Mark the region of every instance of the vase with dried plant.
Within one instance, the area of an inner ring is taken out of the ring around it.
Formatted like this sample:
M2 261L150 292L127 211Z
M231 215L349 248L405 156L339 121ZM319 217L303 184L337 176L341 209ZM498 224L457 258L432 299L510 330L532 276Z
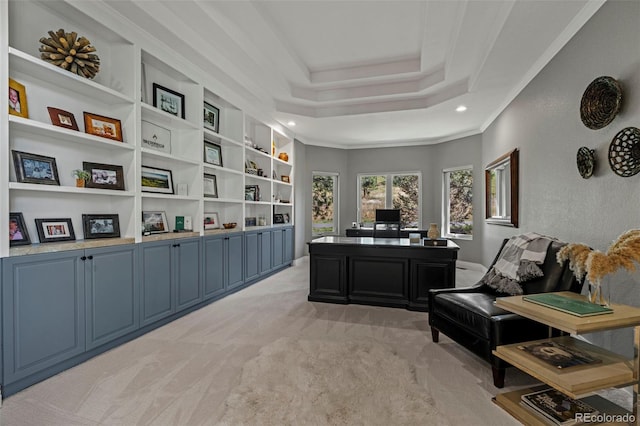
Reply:
M76 186L79 187L85 187L85 182L90 179L91 176L89 172L81 169L77 169L72 171L73 176L76 180Z
M602 281L608 275L613 273L622 268L630 272L636 271L636 263L640 264L640 229L628 231L620 235L610 246L605 253L597 250L593 250L585 244L575 243L568 244L559 251L557 257L559 263L569 260L569 266L578 280L586 279L589 285L589 302L606 305L610 304L610 285L609 280Z

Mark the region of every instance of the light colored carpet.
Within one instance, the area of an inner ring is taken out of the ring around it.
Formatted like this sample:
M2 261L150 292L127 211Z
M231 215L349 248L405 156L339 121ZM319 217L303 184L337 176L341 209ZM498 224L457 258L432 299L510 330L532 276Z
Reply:
M443 335L439 344L431 342L427 313L373 306L328 304L308 302L309 282L309 260L305 257L289 268L250 287L216 302L5 399L0 410L0 426L218 426L223 418L232 421L229 405L241 391L252 387L248 374L264 362L260 351L274 352L274 342L321 342L325 346L344 348L344 343L353 342L372 349L371 353L385 352L389 356L383 367L410 364L409 374L397 374L396 388L404 389L398 396L424 395L424 403L432 401L436 410L433 415L426 414L422 405L417 405L410 416L421 416L415 425L514 426L520 424L490 400L499 390L492 386L491 370L488 364ZM296 412L313 410L315 402L301 394L295 403L283 404L284 416L297 416ZM533 379L515 369L508 369L506 386L517 387L538 383ZM333 420L300 418L280 425L333 426ZM387 426L402 424L381 416L371 421L353 419L352 425ZM328 382L349 390L353 378L342 373L340 377L326 378ZM362 359L373 360L374 356L359 355L359 373L372 374ZM358 415L372 417L362 411L370 410L370 404L362 410L352 404L349 411L361 411ZM365 401L375 393L365 389L358 397ZM248 424L268 425L269 419L264 418ZM283 368L292 366L282 355L280 362ZM398 401L413 411L410 400ZM386 391L388 398L398 395L398 391ZM341 371L345 362L334 361ZM469 283L477 278L468 276Z
M396 354L390 346L370 341L342 342L285 338L281 338L261 349L258 356L244 365L239 385L232 389L225 403L226 408L221 420L222 425L283 425L306 424L357 425L443 425L447 424L436 411L432 397L423 386L418 385L415 376L415 371L407 361Z

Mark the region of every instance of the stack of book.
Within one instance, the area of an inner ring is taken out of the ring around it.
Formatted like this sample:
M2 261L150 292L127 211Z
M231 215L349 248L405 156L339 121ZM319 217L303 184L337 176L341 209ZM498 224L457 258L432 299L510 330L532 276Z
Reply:
M548 420L553 424L560 425L570 425L577 424L576 417L576 413L580 413L597 415L598 411L588 404L582 401L573 399L554 389L550 388L544 390L521 395L521 403L524 407Z
M567 345L551 340L535 342L519 345L518 348L551 365L559 369L571 367L601 363L601 359L594 357L590 354L575 347Z

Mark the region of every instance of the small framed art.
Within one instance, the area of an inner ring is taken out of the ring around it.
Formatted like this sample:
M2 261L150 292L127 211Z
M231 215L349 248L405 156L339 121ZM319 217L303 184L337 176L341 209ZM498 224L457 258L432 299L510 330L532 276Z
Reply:
M204 127L217 133L219 133L219 118L220 110L216 107L204 101Z
M87 171L90 175L90 177L85 183L86 188L93 188L119 190L125 190L125 184L124 179L123 166L97 163L87 162L83 162L83 170Z
M281 177L281 181L285 183L290 183L290 177L287 175L282 175Z
M184 95L162 86L156 83L153 83L153 106L165 112L183 119L185 118L185 97Z
M259 191L259 186L257 185L245 185L245 200L248 201L258 201L260 200Z
M169 170L145 166L141 166L141 177L142 191L169 194L174 194L173 182L172 177L172 172Z
M203 182L204 194L205 197L218 198L217 178L216 175L204 174Z
M118 214L82 214L84 239L115 238L120 237L119 217Z
M142 147L160 151L168 154L171 153L171 132L170 130L147 121L142 120Z
M210 164L222 167L223 165L222 161L222 157L221 146L207 141L204 141L204 162Z
M68 129L78 131L79 129L77 123L73 114L69 112L57 108L51 107L47 107L50 117L51 121L54 126L62 127Z
M218 229L221 228L218 212L210 212L209 213L205 212L204 215L204 230Z
M28 118L28 107L26 94L26 90L25 86L10 78L9 81L9 91L8 100L9 114L22 117L24 118Z
M29 183L53 185L60 185L57 167L55 158L13 150L12 151L17 181L23 183Z
M165 211L142 211L142 225L143 235L155 234L160 233L169 233L167 217Z
M36 227L40 243L45 243L65 241L72 241L76 240L71 219L69 218L51 219L47 218L45 219L35 219Z
M289 213L284 213L283 215L284 221L284 223L290 223L290 217Z
M9 213L9 233L10 247L31 244L29 236L24 219L23 214L19 212L15 213Z
M273 217L274 224L281 224L285 223L284 216L285 215L277 213L275 214L274 215L274 219Z
M123 140L121 123L120 120L87 112L83 112L84 118L85 132L89 134L111 139L122 142Z

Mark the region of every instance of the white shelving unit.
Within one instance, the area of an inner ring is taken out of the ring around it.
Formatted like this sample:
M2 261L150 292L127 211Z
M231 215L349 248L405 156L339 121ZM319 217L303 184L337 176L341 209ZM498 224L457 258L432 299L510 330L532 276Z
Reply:
M250 116L219 93L227 93L209 72L178 60L165 46L157 45L137 28L122 28L122 24L94 18L102 6L77 2L23 0L0 3L0 34L0 88L7 92L9 77L25 86L29 112L28 118L10 115L5 111L0 116L0 149L3 154L0 169L7 170L0 179L0 219L6 223L10 212L22 212L32 243L39 243L34 218L71 218L77 240L83 240L82 214L119 214L122 243L139 242L157 239L158 235L144 236L141 218L144 211L162 211L166 213L169 228L174 229L176 216L192 216L193 233L171 234L173 238L205 234L203 220L205 214L217 212L221 223L236 222L238 230L293 224L293 194L294 146L293 137L282 134ZM59 28L76 32L90 40L101 60L100 71L92 81L41 60L38 40ZM11 154L14 150L56 158L60 186L18 183ZM83 162L123 166L125 190L76 188L72 170L82 168ZM120 120L123 138L121 142L85 133L83 112L87 112ZM142 166L171 170L174 195L141 191ZM184 118L154 107L154 83L184 96ZM142 144L142 122L150 123L170 132L170 151L159 151ZM47 107L54 107L73 113L80 131L52 125ZM203 102L219 109L219 122L217 132L203 125ZM220 146L222 161L218 166L204 161L204 142ZM204 174L216 176L218 198L204 197L203 178ZM5 228L0 233L0 257L11 255L8 232ZM254 201L245 198L246 186L259 186L260 198ZM256 165L256 174L247 173L247 165ZM247 225L246 218L255 218L255 226ZM287 161L277 158L282 153L287 153ZM186 186L188 192L177 192Z

